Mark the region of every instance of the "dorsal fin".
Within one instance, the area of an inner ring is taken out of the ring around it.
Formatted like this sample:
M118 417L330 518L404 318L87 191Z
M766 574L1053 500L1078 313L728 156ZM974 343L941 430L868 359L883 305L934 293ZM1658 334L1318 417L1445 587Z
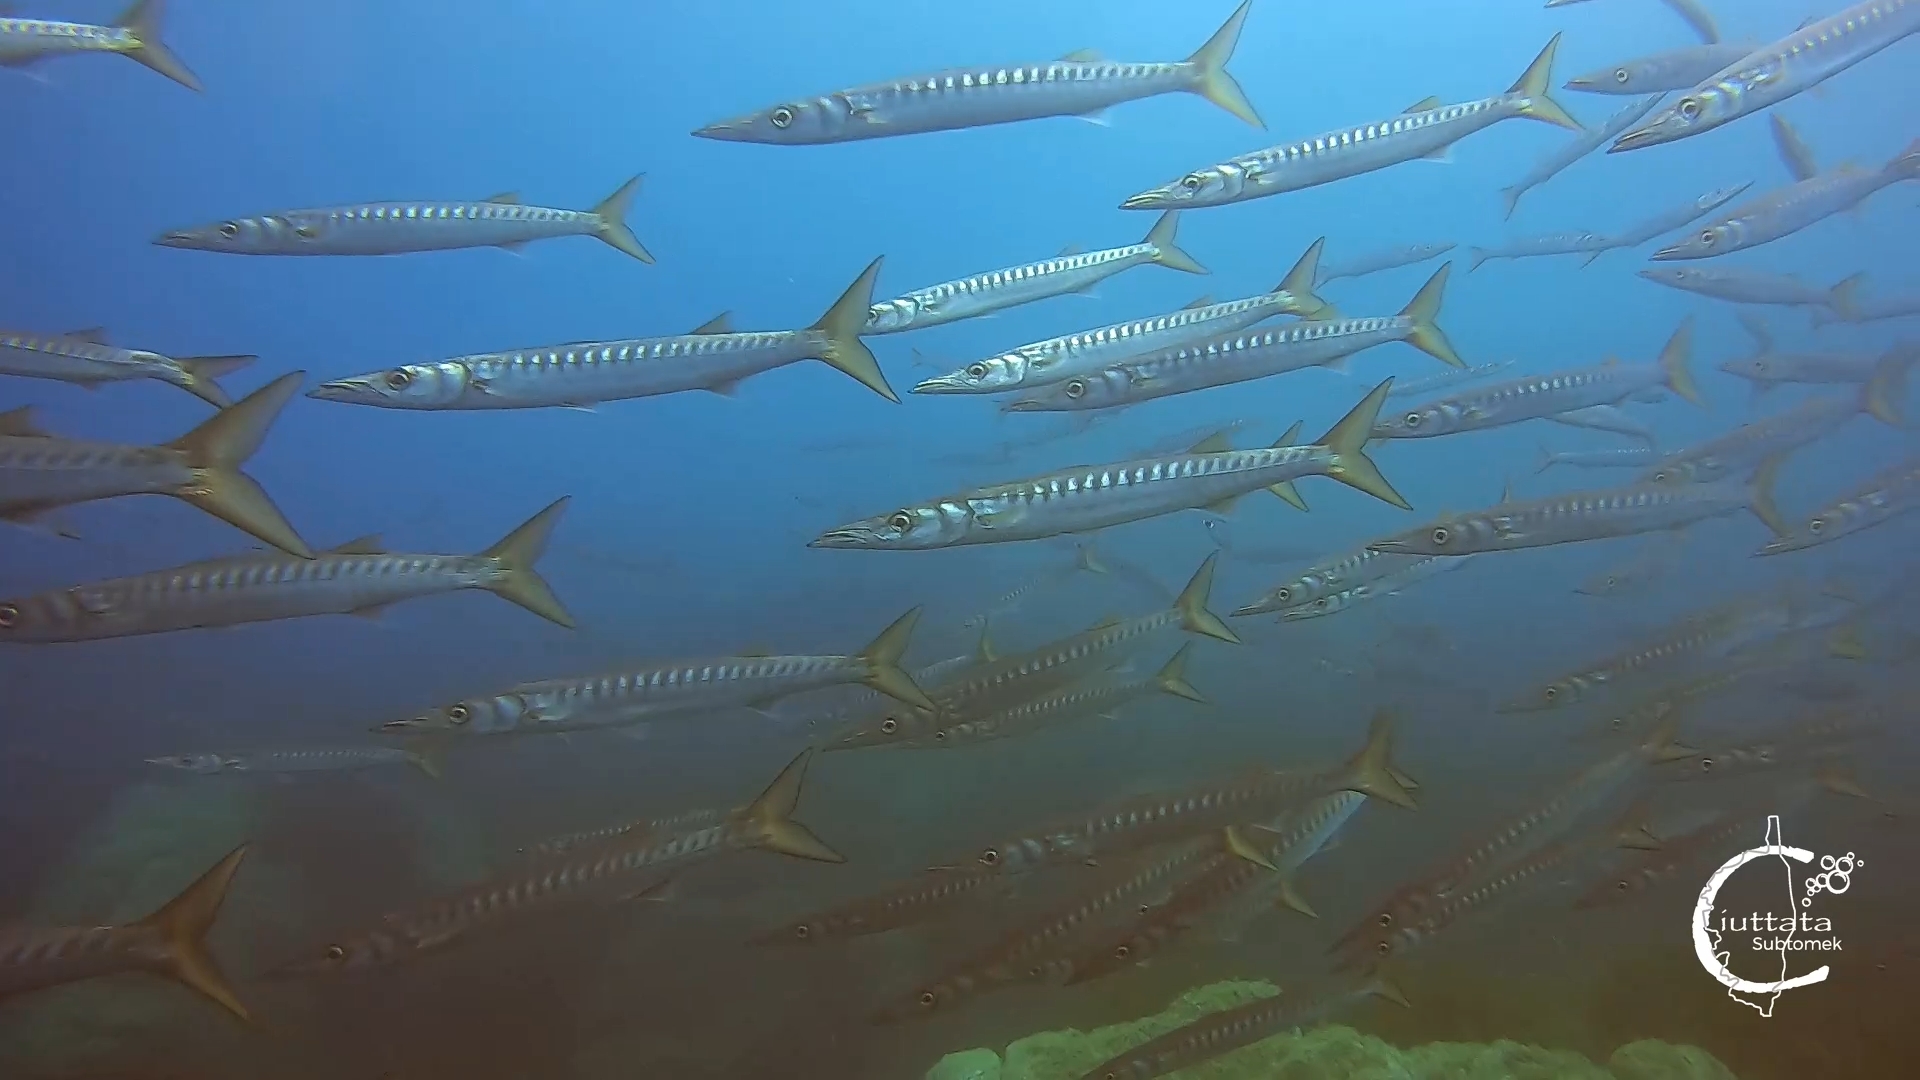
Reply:
M365 534L330 549L324 554L349 555L370 555L386 553L381 536L377 534Z
M1193 454L1223 453L1233 449L1230 429L1223 429L1207 436L1189 448L1187 452Z
M1276 448L1298 445L1297 441L1303 426L1303 421L1296 421L1272 446Z
M95 326L71 331L61 335L64 339L102 345L108 344L107 332L103 327Z
M50 438L33 421L33 406L23 406L0 414L0 435L19 437Z
M1095 49L1089 48L1073 50L1059 58L1062 62L1081 63L1096 63L1105 59L1102 53Z
M1412 104L1403 110L1403 114L1421 112L1437 108L1442 104L1438 96L1431 95Z
M517 205L521 203L520 193L513 191L508 191L489 196L482 201L494 204L500 204Z
M1498 504L1503 505L1512 502L1514 498L1513 487L1513 483L1510 476L1503 478L1503 486Z
M1609 355L1602 363L1602 367L1614 367L1621 364L1620 359L1616 356Z
M1061 258L1070 257L1079 254L1084 250L1082 245L1070 243L1061 248L1056 257Z
M976 645L975 656L976 663L983 664L992 663L1000 657L990 638L990 622L983 621L980 635Z
M735 655L747 658L756 658L769 657L775 655L771 648L761 645L755 645L741 651Z
M1811 150L1788 121L1776 111L1770 117L1773 138L1777 152L1789 173L1797 181L1805 181L1819 174L1818 164Z
M1184 306L1182 310L1194 310L1210 306L1215 302L1210 295L1203 295Z
M730 312L723 311L704 323L689 332L693 335L704 335L727 334L732 332L730 322Z

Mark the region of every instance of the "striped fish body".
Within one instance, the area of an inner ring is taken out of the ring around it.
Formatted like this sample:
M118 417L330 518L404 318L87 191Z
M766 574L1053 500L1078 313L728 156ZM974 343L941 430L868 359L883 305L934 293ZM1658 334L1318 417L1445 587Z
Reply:
M1463 566L1467 559L1448 559L1436 556L1416 557L1397 570L1371 581L1367 581L1282 611L1282 621L1301 621L1338 614L1371 600L1392 595L1437 575Z
M1763 610L1740 607L1682 621L1678 626L1652 640L1556 678L1499 706L1499 711L1509 713L1564 708L1593 697L1630 678L1641 677L1700 659L1722 657L1750 639L1743 632L1750 618L1764 614Z
M1607 363L1489 384L1383 418L1372 431L1375 439L1427 438L1492 428L1618 402L1667 385L1667 373L1657 364Z
M1089 290L1101 282L1134 267L1160 262L1164 249L1149 241L1123 247L1057 256L1053 258L941 283L872 305L864 333L876 335L930 327L996 312L1035 301Z
M1458 369L1450 369L1436 374L1403 381L1397 378L1389 396L1389 400L1420 396L1465 384L1478 382L1513 366L1514 361L1501 361Z
M1193 1067L1274 1036L1309 1027L1326 1014L1373 994L1399 1000L1398 992L1375 982L1357 983L1350 979L1337 979L1305 992L1288 991L1204 1016L1128 1050L1089 1070L1079 1080L1149 1080Z
M664 832L675 832L714 824L724 817L723 812L713 809L700 809L661 817L650 818L592 830L585 830L550 838L535 845L526 852L536 857L554 856L584 847L604 844L614 840L632 841Z
M1302 321L1271 329L1237 332L1140 356L1133 360L1047 385L1004 406L1012 412L1083 411L1122 407L1149 400L1267 377L1313 366L1335 364L1356 353L1391 342L1406 340L1416 329L1416 322L1407 315L1326 321Z
M1639 439L1652 446L1657 442L1656 437L1648 426L1623 409L1613 405L1595 405L1542 417L1548 421L1562 425L1609 432Z
M142 43L133 31L124 27L112 27L80 23L8 17L0 17L0 66L18 66L43 58L90 53L130 53L138 50Z
M1650 258L1659 262L1716 257L1762 245L1792 234L1833 215L1852 208L1890 184L1920 177L1920 143L1916 147L1881 170L1846 168L1797 182L1754 199L1702 227L1686 239L1655 252Z
M1880 525L1920 507L1920 460L1908 459L1881 472L1850 493L1820 509L1786 536L1777 537L1761 548L1758 554L1771 555L1823 545Z
M894 887L802 917L751 940L757 944L806 944L874 935L942 918L960 908L1003 894L1007 879L999 875L973 868L929 870Z
M1751 181L1707 192L1686 203L1650 216L1623 231L1611 240L1607 249L1636 247L1659 236L1685 226L1731 201L1751 187Z
M1836 301L1832 291L1808 284L1791 276L1749 271L1687 267L1650 267L1637 271L1638 276L1670 287L1733 302L1793 306L1830 307Z
M1372 947L1363 952L1349 951L1347 965L1372 964L1401 957L1429 941L1463 919L1491 909L1529 888L1552 882L1560 872L1595 854L1595 849L1587 845L1569 842L1553 845L1532 856L1507 865L1488 878L1437 897L1416 914L1369 941Z
M396 765L420 766L421 758L412 751L390 747L339 747L335 748L289 749L228 753L190 754L151 759L150 762L201 773L239 772L272 774L352 771Z
M158 932L150 927L134 924L125 926L69 927L44 928L21 925L0 929L0 1000L79 980L136 970L161 970L163 943Z
M176 495L196 488L200 477L183 452L167 447L142 447L45 437L0 435L0 517L26 516L46 509L121 496L144 494Z
M1083 718L1108 715L1132 702L1155 693L1157 688L1153 679L1108 682L1097 685L1080 687L944 724L926 736L899 745L921 749L948 748L1023 736Z
M1147 643L1156 632L1181 625L1181 612L1170 609L1103 625L1049 643L1027 653L1007 657L970 668L950 682L929 692L948 715L990 710L1015 702L1035 699L1114 663L1116 658Z
M1755 506L1756 490L1742 481L1682 485L1654 483L1587 491L1507 503L1467 515L1456 516L1375 544L1378 549L1392 553L1461 556L1480 552L1515 550L1674 529Z
M0 374L53 380L91 386L102 383L151 378L185 388L190 380L177 362L158 354L115 347L77 336L36 334L24 332L0 331Z
M1275 587L1256 600L1235 610L1232 615L1245 616L1288 611L1303 607L1310 607L1319 601L1399 573L1419 561L1421 557L1386 553L1368 547L1311 567L1296 577Z
M1432 244L1416 244L1369 252L1336 263L1323 265L1316 282L1323 283L1342 278L1355 278L1386 270L1419 263L1442 255L1458 245L1452 242Z
M166 233L157 242L163 246L239 254L291 256L374 256L492 246L512 247L545 239L572 236L601 236L620 223L607 221L600 213L531 206L512 201L464 201L456 202L381 202L320 208L286 210Z
M1713 43L1678 48L1631 59L1575 76L1565 84L1568 89L1600 94L1621 95L1656 94L1639 113L1622 125L1609 128L1604 137L1593 145L1608 142L1649 112L1662 93L1693 88L1750 55L1756 47L1753 43Z
M1857 385L1868 383L1879 371L1884 355L1860 353L1809 353L1801 354L1768 352L1754 357L1726 362L1720 365L1722 371L1750 380L1763 390L1786 384Z
M0 603L0 642L75 642L329 614L372 613L401 601L470 588L485 588L506 572L495 558L480 556L326 553L309 560L267 553L199 562L152 573L76 586Z
M1720 482L1751 470L1777 454L1812 443L1833 432L1860 413L1860 402L1847 398L1815 398L1785 412L1748 423L1696 446L1671 452L1638 479L1649 484L1700 484Z
M1920 0L1865 0L1822 20L1811 23L1729 65L1617 140L1609 152L1620 152L1674 141L1707 132L1747 115L1765 110L1818 84L1920 30Z
M1661 461L1664 453L1652 447L1628 447L1578 451L1542 451L1541 472L1555 465L1566 465L1578 468L1646 468Z
M477 354L334 380L311 392L316 398L408 410L471 410L590 406L594 403L699 390L726 392L751 376L804 360L825 358L831 346L827 336L817 329L744 333L697 334L571 344L499 353Z
M1476 269L1485 262L1584 253L1593 253L1605 250L1611 242L1607 237L1590 231L1573 231L1527 238L1496 248L1470 248L1470 269Z

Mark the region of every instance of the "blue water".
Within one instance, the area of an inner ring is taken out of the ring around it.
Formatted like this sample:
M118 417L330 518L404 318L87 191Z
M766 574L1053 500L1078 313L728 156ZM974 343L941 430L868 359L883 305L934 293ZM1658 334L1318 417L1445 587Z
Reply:
M1606 0L1548 11L1535 4L1257 1L1231 68L1269 125L1265 134L1183 94L1118 106L1108 126L1069 120L798 148L705 142L687 133L783 99L967 62L1033 62L1087 46L1119 59L1179 59L1203 42L1229 5L841 0L815 5L189 0L171 6L164 37L208 87L203 96L105 56L0 73L7 122L0 325L54 331L105 325L115 342L176 355L259 353L226 383L240 392L294 369L313 382L386 366L531 344L686 332L721 310L742 330L813 321L875 255L883 294L1045 256L1068 244L1105 248L1138 240L1154 216L1117 210L1119 199L1232 153L1379 118L1431 94L1466 101L1504 91L1558 30L1556 82L1616 59L1691 42L1686 25L1655 0ZM1083 462L1121 459L1171 431L1246 419L1242 443L1267 443L1297 419L1317 435L1385 375L1433 375L1440 364L1402 344L1356 358L1351 374L1309 371L1133 408L1087 433L990 465L953 460L1061 421L1000 415L982 400L910 397L890 405L823 364L802 363L748 381L735 399L701 392L574 411L414 414L296 399L248 467L315 548L379 532L396 551L480 550L558 495L574 497L542 570L582 628L572 634L480 594L403 605L377 621L334 618L0 653L0 911L106 919L108 911L40 911L46 881L96 839L115 794L152 780L140 760L155 753L361 739L370 726L506 682L594 670L640 656L857 649L902 610L928 606L915 661L972 647L960 622L1070 550L1051 544L906 554L807 550L822 529L962 486ZM1164 708L1135 740L946 765L825 767L801 815L853 856L854 868L757 866L701 919L753 926L1074 804L1251 760L1348 752L1366 715L1389 700L1414 710L1403 749L1433 788L1450 778L1510 809L1564 740L1489 719L1468 688L1491 699L1625 642L1736 589L1839 575L1872 591L1905 567L1912 526L1897 523L1786 565L1746 559L1765 537L1744 515L1701 525L1688 539L1688 570L1662 593L1614 604L1575 596L1571 585L1631 557L1631 542L1496 557L1373 610L1324 624L1244 624L1244 651L1202 643L1195 681L1217 702L1208 739ZM916 348L943 370L1048 335L1271 289L1301 251L1327 236L1329 260L1406 242L1457 240L1463 247L1570 229L1607 232L1718 186L1755 181L1757 190L1788 182L1762 119L1631 155L1590 156L1527 196L1510 224L1497 194L1567 135L1544 124L1506 122L1464 141L1453 164L1415 163L1295 194L1182 215L1179 244L1213 271L1205 279L1147 267L1063 299L871 344L897 390L929 373L912 364ZM645 742L488 749L458 762L444 787L424 791L412 776L272 790L261 854L311 884L300 915L229 951L241 973L444 887L421 848L456 832L473 848L658 809L741 802L806 740L751 724ZM1637 279L1649 245L1580 270L1578 258L1456 267L1440 320L1468 364L1518 360L1518 371L1652 357L1683 316L1697 315L1696 369L1712 406L1630 406L1676 448L1805 396L1792 388L1760 402L1711 366L1751 349L1731 307ZM646 267L590 239L371 260L245 258L159 248L160 231L268 210L519 191L529 203L587 209L637 171L647 174L628 223L659 260ZM1496 498L1510 476L1523 496L1606 479L1560 469L1535 479L1535 448L1624 445L1619 438L1540 424L1381 448L1381 467L1418 510L1411 516L1326 481L1305 481L1311 516L1249 498L1230 528L1236 541L1330 552ZM169 500L83 506L77 542L0 531L0 594L14 595L242 551L250 539ZM670 1010L607 1022L640 1043L674 1030L715 1062L780 1030L781 1005L754 997L763 966L779 959L699 952L661 971L637 947L600 988L657 1000L707 1000L688 1037ZM1907 41L1781 107L1823 163L1879 165L1920 135L1920 44ZM1913 186L1728 262L1829 284L1864 270L1871 295L1920 289ZM95 392L31 380L0 385L0 409L33 405L49 432L130 443L166 442L206 415L188 395L147 383ZM461 1016L433 1013L423 1030L277 991L302 1039L321 1045L354 1030L380 1052L336 1052L361 1071L459 1059L466 1028L506 1024L501 993L461 992ZM1780 497L1791 516L1911 451L1911 440L1863 419L1794 458ZM1076 581L995 627L1014 648L1158 602L1124 587ZM1195 514L1121 527L1101 544L1175 589L1213 549ZM951 1023L936 1034L853 1033L827 1040L846 1060L906 1069L996 1034ZM1915 332L1913 319L1812 331L1804 311L1767 309L1781 347L1878 349ZM525 1026L576 1057L545 1075L627 1076L584 1049L609 1035L564 1008ZM1438 262L1327 286L1347 314L1396 312ZM1717 4L1728 38L1773 39L1812 12L1786 0ZM916 975L912 952L836 962L830 984L857 997ZM1228 610L1278 579L1281 568L1226 562L1213 607ZM202 1060L121 1031L116 1052L147 1064ZM47 0L32 14L108 21L112 5ZM1340 920L1396 877L1375 868L1341 902ZM1590 124L1625 100L1555 92ZM198 864L237 836L178 836ZM1075 1022L1037 1008L998 1036ZM1444 654L1394 636L1396 627L1438 628Z

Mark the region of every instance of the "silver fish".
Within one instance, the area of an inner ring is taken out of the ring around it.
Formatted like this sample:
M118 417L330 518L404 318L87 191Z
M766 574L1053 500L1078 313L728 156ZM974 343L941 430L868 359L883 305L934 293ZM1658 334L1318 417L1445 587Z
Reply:
M1542 417L1547 421L1573 427L1604 431L1639 439L1651 446L1655 444L1656 439L1652 430L1615 405L1594 405Z
M1589 264L1606 251L1640 246L1656 237L1685 226L1729 202L1751 187L1751 181L1740 185L1713 189L1685 203L1643 219L1610 237L1605 245L1594 251L1589 258Z
M1543 472L1556 465L1566 465L1579 468L1646 468L1658 462L1663 455L1655 447L1633 447L1575 451L1552 451L1543 446L1540 450L1540 464L1536 472Z
M1595 254L1606 249L1609 239L1599 233L1583 230L1550 234L1526 238L1497 247L1485 248L1477 246L1469 246L1469 272L1476 270L1488 260L1513 260L1569 254Z
M1920 507L1920 460L1911 458L1881 471L1848 493L1818 510L1787 535L1778 536L1757 551L1757 555L1773 555L1823 545L1871 528Z
M1612 361L1603 364L1519 378L1474 388L1383 418L1372 433L1375 439L1429 438L1492 428L1623 401L1653 389L1666 388L1698 406L1703 404L1688 367L1692 340L1692 317L1687 318L1672 335L1655 363L1629 364Z
M1920 179L1920 140L1916 140L1878 171L1846 167L1802 180L1744 203L1694 232L1691 236L1654 252L1649 258L1657 261L1686 260L1716 257L1766 244L1814 224L1834 214L1852 208L1879 191L1897 182Z
M1396 574L1417 561L1417 557L1389 554L1365 546L1357 550L1317 564L1264 593L1261 597L1233 611L1235 617L1286 611L1309 606L1317 601Z
M642 177L635 176L591 210L582 211L523 205L517 193L504 193L473 201L374 202L330 207L285 210L166 232L154 241L159 246L244 255L316 256L374 256L480 247L500 247L514 250L538 240L570 236L590 236L643 263L655 261L626 225L625 216Z
M1282 621L1294 622L1339 614L1367 601L1400 594L1406 589L1440 574L1461 568L1469 562L1471 557L1454 559L1427 556L1415 558L1385 575L1315 599L1311 602L1284 610L1281 614Z
M1403 381L1397 380L1388 400L1420 396L1457 386L1478 382L1513 366L1514 361L1508 360L1443 371L1436 374Z
M1811 313L1813 325L1817 327L1842 322L1857 323L1914 316L1920 316L1920 293L1882 297L1853 297L1850 311L1842 312L1830 309L1814 308Z
M1811 443L1835 431L1863 412L1898 430L1906 425L1896 403L1903 399L1907 365L1896 356L1855 395L1812 398L1787 411L1756 420L1694 446L1671 452L1638 479L1646 483L1698 483L1718 481L1756 468L1763 461Z
M149 351L120 348L108 344L103 330L92 328L59 335L0 331L0 374L56 380L96 390L102 383L151 378L181 388L222 409L232 402L215 380L258 359L253 354L173 358Z
M317 399L407 410L472 410L556 407L587 408L595 403L697 390L729 394L746 378L804 360L817 359L845 373L888 400L899 402L870 350L860 340L868 318L872 289L883 260L875 259L813 326L785 331L733 332L724 313L686 335L581 343L459 357L327 381L308 395Z
M1112 105L1170 93L1195 93L1257 128L1265 126L1226 67L1252 2L1246 0L1199 50L1181 62L1124 63L1106 60L1091 50L1082 50L1051 62L951 69L789 101L736 118L710 124L693 132L698 137L724 141L790 145L833 143L977 127L1062 115L1096 118Z
M1720 363L1720 371L1749 381L1757 394L1787 384L1865 384L1876 376L1890 357L1909 365L1920 356L1920 346L1905 343L1884 354L1831 352L1787 353L1778 351L1768 329L1757 317L1742 313L1741 321L1757 344L1753 355Z
M1865 276L1857 273L1828 288L1810 286L1796 277L1753 271L1685 266L1643 268L1637 272L1641 278L1673 288L1736 303L1802 306L1830 309L1843 318L1849 317L1854 310L1854 294Z
M1325 475L1401 508L1408 506L1362 451L1391 380L1383 381L1317 443L1132 460L1103 466L1083 466L1016 481L976 488L833 528L809 543L809 547L881 550L923 550L964 545L1012 542L1093 530L1201 507L1221 507L1248 493L1311 475Z
M1047 260L1010 267L938 284L872 304L864 332L872 336L935 326L1003 310L1047 298L1088 291L1101 282L1138 265L1158 265L1194 274L1210 272L1176 245L1177 213L1164 214L1139 244L1082 253L1065 253Z
M1684 534L1679 532L1653 534L1645 541L1646 545L1633 560L1598 573L1575 586L1574 591L1582 595L1605 598L1642 594L1650 587L1665 579L1679 564L1684 547Z
M1337 366L1357 352L1401 340L1454 367L1465 367L1436 321L1452 264L1444 264L1396 316L1299 322L1271 330L1246 330L1151 354L1089 375L1080 375L1040 387L1037 392L1003 405L1008 412L1083 411L1123 407L1149 400L1258 379L1317 365Z
M1211 703L1186 679L1185 668L1192 643L1186 643L1154 676L1144 679L1102 681L1034 699L1002 709L965 717L936 727L928 736L892 744L907 748L942 749L1022 736L1088 716L1111 717L1126 705L1158 693L1204 705Z
M305 372L292 372L279 378L165 446L133 446L53 438L36 429L26 408L0 415L0 519L24 523L59 507L128 495L163 494L179 498L290 554L310 559L312 554L262 489L238 468L257 450L273 421L298 389Z
M1560 146L1544 157L1516 183L1501 190L1506 218L1511 218L1521 198L1533 188L1543 184L1577 161L1593 152L1650 112L1660 99L1659 94L1652 94L1621 109L1596 128L1590 128ZM1572 82L1568 88L1579 89Z
M1225 205L1326 184L1417 159L1442 157L1453 143L1505 119L1528 118L1578 131L1585 130L1550 97L1551 67L1561 36L1555 35L1508 92L1488 98L1445 106L1435 98L1424 99L1390 120L1330 132L1289 144L1271 147L1199 169L1159 187L1130 196L1120 205L1124 209L1179 209Z
M1703 42L1712 43L1719 41L1719 30L1711 13L1700 0L1662 0L1666 5L1689 24L1701 38ZM1545 7L1550 9L1583 2L1587 0L1546 0Z
M1564 84L1564 89L1608 95L1658 94L1695 87L1751 54L1759 46L1750 42L1736 43L1708 43L1682 47L1633 58L1577 75ZM1624 127L1609 134L1607 142L1622 131Z
M1614 153L1669 143L1709 131L1777 104L1815 86L1920 29L1920 0L1864 0L1818 22L1813 22L1735 62L1692 89L1638 127L1622 135L1607 152Z
M1458 245L1452 242L1442 243L1419 243L1369 251L1332 264L1323 264L1316 283L1323 284L1338 279L1359 277L1386 270L1423 262L1444 254Z
M277 774L356 771L394 765L408 765L437 780L442 774L436 758L417 750L391 747L332 747L307 749L283 749L247 752L207 752L160 756L146 759L148 764L203 775L230 773Z
M476 555L394 554L386 552L376 537L364 537L308 558L262 553L204 561L136 576L96 582L0 602L0 643L75 642L329 614L375 615L388 606L414 598L473 588L489 590L561 626L573 627L573 621L534 568L567 501L563 497L492 546Z
M1250 327L1269 318L1287 313L1321 320L1338 315L1312 291L1324 238L1315 240L1275 290L1253 297L1215 304L1197 303L1172 314L1120 323L1028 344L921 382L912 389L915 394L986 394L1063 382L1076 376L1094 373L1116 363Z
M159 29L165 10L164 0L137 0L111 25L102 25L0 16L0 67L22 68L50 58L97 53L123 55L194 91L203 89L199 80L160 39Z

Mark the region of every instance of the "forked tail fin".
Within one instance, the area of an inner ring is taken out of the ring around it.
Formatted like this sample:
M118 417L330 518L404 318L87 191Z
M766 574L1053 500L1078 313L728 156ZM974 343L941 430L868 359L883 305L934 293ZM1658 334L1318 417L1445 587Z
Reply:
M206 947L206 938L248 849L243 843L162 908L134 925L155 935L157 949L147 960L152 969L189 987L244 1021L252 1020L245 1006L241 1003Z

